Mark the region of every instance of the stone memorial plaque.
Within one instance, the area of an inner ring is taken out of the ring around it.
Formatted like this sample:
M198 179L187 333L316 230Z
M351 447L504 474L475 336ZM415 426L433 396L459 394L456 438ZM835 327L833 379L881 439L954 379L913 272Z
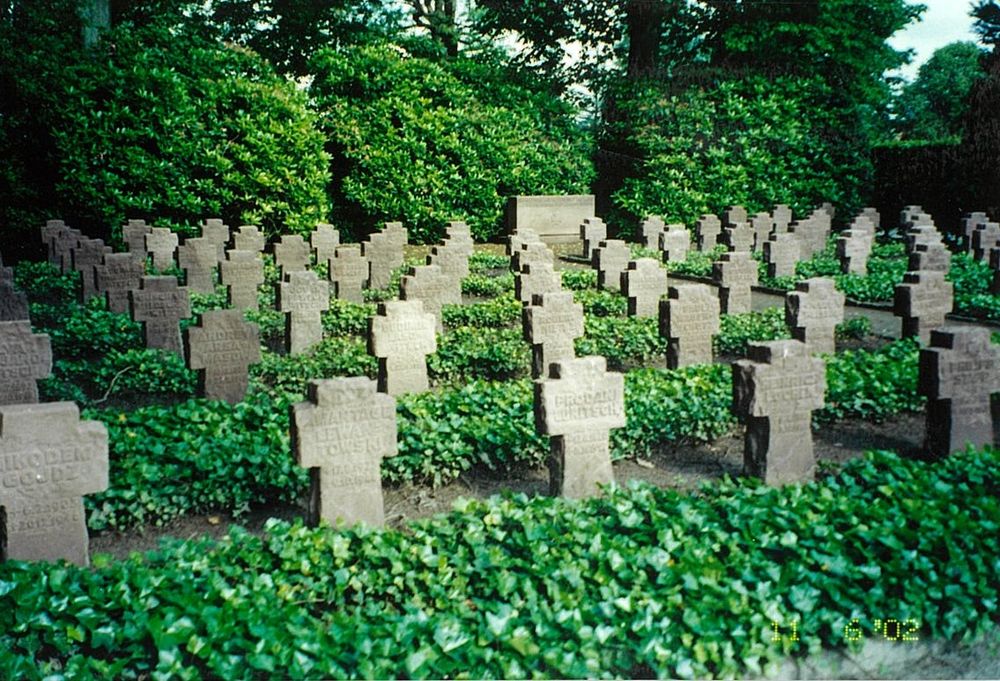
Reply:
M443 272L438 265L426 265L417 267L411 267L407 275L402 278L400 286L400 300L422 300L424 310L435 316L435 326L437 333L444 334L442 315L442 307L446 304L461 304L461 290L454 286L454 280Z
M119 314L127 314L129 309L129 291L138 289L145 272L145 257L139 259L132 251L125 253L111 253L104 256L102 264L94 267L96 287L99 293L104 293L109 311Z
M376 384L365 376L310 381L307 401L293 405L291 412L291 434L292 446L298 465L311 469L311 483L308 522L314 526L322 520L334 527L341 520L347 525L362 523L374 526L384 526L384 508L380 467L383 458L397 455L396 401L393 397L376 391Z
M535 296L544 293L554 292L562 290L561 275L552 269L552 265L545 262L540 262L533 264L525 264L523 271L515 274L515 297L525 305L530 304Z
M660 299L667 293L667 273L656 261L650 258L644 258L630 261L627 268L621 275L621 293L628 298L628 316L645 317L654 317L658 315Z
M334 257L330 259L328 270L335 297L342 300L357 303L363 303L362 288L368 276L368 263L361 254L360 248L356 246L339 246L335 249Z
M379 359L378 390L393 396L405 393L426 391L429 386L425 356L436 351L435 320L433 315L424 312L422 302L418 300L390 301L379 304L377 315L369 318L368 336L369 340L369 353Z
M309 247L300 235L294 234L287 234L282 236L278 242L274 244L274 256L276 265L280 268L283 277L288 273L305 271L309 265L310 259Z
M733 388L733 412L746 420L744 459L744 474L762 479L768 485L811 482L814 478L815 464L811 428L812 411L823 407L826 388L826 368L822 359L811 357L804 344L796 340L783 340L764 343L751 343L748 349L748 358L732 364Z
M722 254L719 260L714 262L712 276L713 280L719 288L718 292L721 311L726 314L745 313L751 311L751 297L752 287L758 283L759 273L757 263L747 251L737 251Z
M220 263L226 259L224 253L227 245L230 240L230 229L228 225L224 224L223 220L218 218L210 218L200 225L200 236L215 247L215 262Z
M169 229L153 227L145 236L145 250L152 258L152 268L157 271L163 271L174 264L174 257L179 241L178 236Z
M763 242L762 247L765 261L767 265L768 276L775 277L794 276L800 253L800 241L794 234L784 233L772 234L769 240Z
M599 243L597 248L593 249L592 256L592 268L598 271L598 288L603 290L620 291L621 283L621 275L626 269L631 258L630 250L626 242L619 240L607 240Z
M257 251L228 250L226 253L227 259L220 264L220 273L221 283L227 287L227 301L230 308L243 311L251 310L255 311L259 310L259 287L265 282L264 265Z
M242 225L233 234L231 240L233 250L242 251L250 251L258 253L262 253L265 248L266 242L265 238L257 227L253 225Z
M139 288L129 292L131 319L142 323L144 340L146 347L172 351L179 354L183 352L179 324L180 318L187 318L191 316L189 293L187 288L179 287L176 277L170 276L143 276Z
M314 271L293 271L284 275L284 280L278 285L276 300L278 310L286 314L286 331L285 335L286 347L289 354L299 354L304 353L322 340L322 332L321 313L329 309L329 285L324 281L319 279Z
M785 299L785 323L790 327L793 338L804 343L810 354L826 353L831 354L835 352L835 326L843 321L845 296L834 288L834 280L828 278L816 277L797 282L795 291L787 292Z
M598 494L598 484L610 484L614 482L609 440L610 430L625 426L624 395L624 375L607 371L605 357L590 356L555 362L550 365L547 378L536 380L534 391L535 419L538 432L550 437L550 493L554 496L584 498Z
M533 377L537 378L546 374L550 365L554 362L575 358L574 340L584 335L584 316L582 304L574 303L572 291L552 291L533 296L532 304L522 309L522 321L523 337L532 347L532 367Z
M339 233L332 225L324 223L319 223L310 235L310 244L317 264L327 262L333 258L335 250L340 244L340 237Z
M52 355L49 335L43 334L33 334L29 321L2 321L0 325L0 405L38 403L38 391L36 381L48 377L51 372L52 362Z
M921 349L919 361L918 393L927 398L925 450L935 457L944 457L971 444L976 447L997 446L1000 430L996 410L991 410L991 395L1000 391L1000 346L991 343L990 330L981 327L963 326L943 326L930 332L930 347Z
M17 404L0 407L0 506L4 511L0 516L0 537L6 537L6 544L0 544L0 560L55 561L62 559L83 566L89 564L89 543L82 497L108 488L108 437L106 427L98 421L80 421L78 406L72 402L54 402L42 404Z
M700 363L711 363L713 359L712 338L720 332L719 301L707 284L681 284L669 287L668 298L659 302L659 328L661 337L668 340L666 361L668 368L673 369Z
M559 196L517 196L509 197L505 208L505 217L508 234L531 228L545 243L570 243L576 240L578 226L583 219L595 215L595 197L591 195L561 195Z
M198 372L198 395L208 399L225 401L233 405L244 399L248 385L248 366L260 362L261 357L258 325L244 321L242 309L207 310L200 317L198 325L189 327L185 332L185 357L189 368Z
M696 224L696 229L697 247L699 251L704 252L713 250L718 242L719 236L722 230L722 225L720 220L717 216L709 214L703 214Z
M591 259L593 249L602 241L607 240L607 227L601 218L595 217L590 217L584 219L580 226L580 238L583 244L582 257L588 260Z
M185 284L190 292L205 294L213 294L215 290L215 269L218 262L216 252L216 245L204 237L199 238L187 238L177 250L178 265L185 272Z
M917 337L925 345L929 342L931 330L944 324L946 315L953 309L953 284L945 279L945 273L938 271L918 271L905 273L903 282L895 287L894 298L894 315L902 318L902 337Z

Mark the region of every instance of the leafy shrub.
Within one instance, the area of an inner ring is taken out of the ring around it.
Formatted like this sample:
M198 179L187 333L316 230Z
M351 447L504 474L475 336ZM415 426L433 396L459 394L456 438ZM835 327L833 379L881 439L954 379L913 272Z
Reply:
M469 258L469 269L471 273L482 273L494 270L507 270L510 266L510 258L508 256L487 251L474 251Z
M563 288L574 291L580 291L597 288L598 274L596 270L587 268L589 269L566 269L561 271L561 280Z
M713 250L705 252L698 251L693 249L689 251L684 262L678 263L665 263L665 267L669 273L683 274L683 275L703 277L711 277L712 273L712 265L723 253L727 252L727 247L723 245L717 245Z
M657 318L619 317L607 317L588 314L585 318L585 335L574 342L577 356L600 355L606 357L609 369L621 371L633 364L645 362L655 357L661 358L665 356L667 344L666 340L660 337Z
M873 333L871 322L868 318L863 316L846 320L835 327L835 336L838 341L849 340L860 340Z
M821 422L853 417L879 422L890 416L903 411L916 411L923 408L924 398L917 394L918 360L919 346L912 338L896 341L874 351L859 350L842 352L827 358L827 380L826 407L814 413L814 418Z
M21 260L14 269L14 282L18 289L26 293L29 301L33 303L46 303L50 305L65 304L75 301L79 283L79 275L75 272L65 275L47 261L39 261ZM31 319L36 320L33 313Z
M574 291L574 302L582 304L585 314L597 316L623 316L627 314L627 299L618 293L606 290L581 289Z
M446 335L439 338L437 351L427 357L427 366L431 375L440 379L453 380L481 379L488 380L501 380L517 378L530 373L531 359L530 347L522 338L521 328L504 328L494 329L487 333L476 327L464 326L453 329Z
M367 334L368 319L376 313L376 306L372 304L359 304L331 297L329 310L322 313L321 317L324 334L333 336L346 335L359 335L363 336Z
M183 358L177 353L145 348L124 351L113 349L99 359L70 361L60 359L55 361L52 376L41 384L43 394L51 399L73 399L84 404L92 404L109 396L134 395L176 395L193 396L197 388L196 373L188 369Z
M442 310L443 322L446 327L470 326L482 328L497 328L515 325L520 328L522 309L522 304L507 292L496 298L483 302L459 305L445 305Z
M508 271L498 276L491 276L480 274L471 274L462 280L462 293L469 295L485 297L493 297L514 291L514 275Z
M161 28L153 25L140 29L125 25L108 33L88 58L72 69L66 91L54 93L61 119L55 135L60 165L59 193L64 210L96 224L120 225L126 217L151 216L171 225L194 225L206 216L220 216L231 224L258 224L269 236L285 231L307 232L326 216L328 205L325 191L329 178L329 160L323 149L324 139L306 105L306 96L251 51L222 45L191 30Z
M171 540L158 551L114 562L95 557L93 569L13 561L0 565L0 666L17 677L245 677L279 674L292 677L440 678L461 676L519 678L636 677L703 678L774 675L781 657L849 647L848 633L871 637L881 633L865 613L889 612L901 622L918 621L920 638L957 640L971 637L999 621L996 595L1000 582L989 558L1000 553L995 525L1000 468L996 450L959 453L931 465L879 451L848 463L838 475L814 483L771 488L750 480L704 485L696 496L640 483L583 501L520 495L457 502L452 513L413 523L404 531L360 527L311 529L273 519L262 538L236 527L220 542ZM797 623L799 640L771 643L772 621L784 628Z
M737 314L723 314L720 318L720 333L713 338L714 352L719 355L732 355L745 356L749 343L791 338L790 333L785 321L783 307L772 307L759 312L755 311Z
M66 360L97 359L113 351L123 352L143 345L140 323L132 321L129 316L108 311L103 298L93 298L84 306L72 306L68 308L66 314L51 321L53 325L42 327L50 337L53 354L57 358ZM47 315L40 314L39 321Z
M954 301L955 311L963 314L995 320L1000 320L1000 297L989 293L993 278L993 271L987 262L977 261L967 254L952 255L951 269L946 278L954 284Z
M477 241L487 241L499 234L504 197L522 194L582 193L594 175L585 134L574 124L572 110L542 89L534 90L514 82L486 63L478 64L462 58L445 62L412 55L393 45L366 46L318 52L310 66L315 76L310 92L321 112L324 130L334 150L333 164L342 178L332 186L338 223L352 225L356 230L384 220L404 220L412 243L433 243L441 238L446 220L466 218Z
M269 352L262 353L262 362L250 367L251 375L263 385L280 392L306 395L306 386L309 380L347 376L359 376L366 375L373 378L377 375L377 359L368 354L366 342L353 337L327 337L307 352L294 355L279 355Z

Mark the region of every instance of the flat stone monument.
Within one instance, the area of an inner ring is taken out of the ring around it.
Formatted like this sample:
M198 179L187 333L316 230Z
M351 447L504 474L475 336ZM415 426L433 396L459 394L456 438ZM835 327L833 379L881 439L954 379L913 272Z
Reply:
M200 226L200 238L204 239L215 247L215 257L216 263L220 263L225 260L225 249L231 238L229 226L225 224L223 220L218 218L208 218Z
M921 349L919 359L918 393L927 397L925 451L936 457L944 457L971 444L978 448L997 445L1000 432L997 410L991 410L991 395L1000 392L1000 347L992 343L990 330L981 327L961 326L944 326L930 332L930 347Z
M675 369L696 364L713 362L712 338L720 332L719 301L708 285L693 283L670 286L668 290L668 298L659 302L659 330L662 337L668 340L666 359L668 369Z
M220 264L220 275L221 283L227 287L227 303L230 308L243 311L251 310L255 311L259 310L259 287L265 282L264 265L257 251L228 250L226 253L227 259Z
M335 297L342 300L357 303L363 303L362 288L368 276L368 263L361 254L360 248L356 246L338 246L329 262L328 270Z
M461 291L453 286L453 280L436 265L424 265L426 266L411 267L407 275L402 278L400 286L400 300L422 300L424 311L434 315L436 332L440 334L444 334L444 329L442 317L442 307L446 304L461 304Z
M308 522L314 526L322 520L334 527L341 520L347 525L361 522L375 527L384 525L384 506L381 482L381 463L383 458L395 456L397 452L396 402L393 397L376 391L376 384L365 376L322 380L314 380L309 382L307 401L293 405L291 412L291 441L297 464L310 469L311 489L308 510Z
M534 397L536 427L539 433L550 437L550 495L579 499L596 495L599 491L598 485L615 483L610 456L609 430L625 427L624 394L624 375L607 371L605 357L589 356L550 363L548 378L535 380Z
M232 235L231 242L233 246L232 250L243 251L250 251L258 253L262 253L265 249L266 241L264 236L256 226L252 225L242 225Z
M767 485L781 485L789 483L807 483L814 479L816 461L813 449L811 426L812 411L823 407L826 388L826 370L824 361L809 354L804 344L796 340L782 340L763 343L751 343L748 348L748 359L735 361L732 366L733 386L733 412L746 420L744 455L744 474L762 479Z
M142 323L145 347L167 350L182 354L183 350L179 325L180 319L191 317L189 293L187 288L179 287L176 277L170 276L143 276L139 288L129 292L131 319Z
M423 392L429 388L426 361L426 355L437 351L434 315L424 312L421 300L389 301L379 304L377 315L370 317L368 329L369 353L379 359L378 382L378 391L392 395Z
M524 340L532 346L532 375L536 378L546 375L550 363L575 358L574 340L584 335L584 315L582 305L574 302L572 291L553 291L533 296L532 304L522 308L522 326Z
M745 313L751 311L751 297L752 287L758 283L759 275L757 263L747 251L738 251L721 254L720 259L713 263L712 277L718 288L720 306L722 313L729 314Z
M545 243L573 243L578 237L578 227L582 220L595 214L595 197L591 195L562 195L558 196L509 196L505 210L506 227L509 234L527 228L533 230Z
M544 262L526 264L523 271L515 274L515 297L524 305L530 304L534 297L539 294L560 291L562 287L561 282L561 275L553 269L551 264Z
M672 224L666 226L665 230L661 232L657 246L660 252L664 263L683 263L686 259L691 247L691 234L683 224Z
M845 295L835 289L833 279L817 277L797 282L795 291L788 292L785 297L785 323L790 327L793 338L805 344L810 354L831 354L835 352L835 326L843 321L844 311Z
M218 262L216 254L216 245L203 237L185 239L184 243L177 248L177 258L178 264L185 274L185 284L190 292L205 294L211 294L215 292L215 269Z
M626 269L631 258L630 250L626 242L619 240L607 240L600 243L592 252L592 268L598 271L598 288L603 290L620 291L621 283L621 275Z
M580 236L583 246L582 257L588 260L590 260L593 249L602 241L607 240L607 227L601 218L595 217L588 217L583 220L580 226Z
M931 330L944 324L946 315L953 309L953 284L945 279L945 273L938 271L918 271L905 273L902 284L895 285L893 314L902 318L902 337L917 337L925 345L929 342Z
M659 310L659 301L667 292L667 273L653 258L643 258L636 260L630 261L627 268L621 275L621 293L628 298L628 315L639 317L656 317Z
M310 254L309 247L301 236L296 234L287 234L281 236L280 240L273 246L275 262L283 276L288 273L305 271L310 263Z
M654 250L659 249L660 235L666 231L666 226L664 220L658 216L648 216L641 222L639 231L642 241L643 248Z
M333 225L325 223L319 223L310 235L310 244L317 264L328 262L333 257L335 250L340 244L340 234Z
M162 271L174 265L174 256L179 243L178 235L167 228L152 227L145 237L145 250L151 256L153 270Z
M772 234L769 239L763 242L762 247L764 259L767 265L768 276L775 277L794 276L800 253L800 241L794 234L784 233Z
M328 283L319 279L314 271L293 271L284 275L284 281L280 282L277 288L276 305L278 310L286 314L286 325L285 340L288 353L293 355L304 353L322 340L322 331L321 313L330 308Z
M696 223L696 239L698 251L705 252L713 250L717 244L722 230L722 225L720 220L717 216L709 214L703 214Z
M185 357L189 368L198 372L198 394L204 398L236 404L244 399L248 385L248 367L261 361L259 330L258 325L244 321L242 309L208 310L200 316L198 325L189 327L185 332Z
M51 372L52 358L50 339L47 334L33 334L29 321L2 321L0 325L0 405L38 403L38 391L36 381L48 377Z
M102 263L94 267L96 287L98 292L104 294L109 311L119 314L127 314L129 307L129 291L139 288L141 280L145 272L145 258L140 259L132 252L124 253L111 253L104 256Z
M100 421L80 421L78 406L72 402L54 402L42 404L18 404L0 407L0 504L6 511L0 515L0 536L6 536L6 544L0 544L0 560L55 561L62 559L81 566L89 565L89 543L82 496L106 490L108 486L108 437L106 427Z

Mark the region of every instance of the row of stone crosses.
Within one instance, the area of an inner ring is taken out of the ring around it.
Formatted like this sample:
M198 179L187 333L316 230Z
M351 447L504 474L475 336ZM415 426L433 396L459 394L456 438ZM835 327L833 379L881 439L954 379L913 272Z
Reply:
M307 400L292 407L292 444L298 463L313 470L310 519L383 524L380 462L396 453L395 394L428 389L425 356L435 350L443 296L460 303L460 286L473 247L464 224L452 223L446 243L435 248L427 272L450 282L407 291L411 299L383 303L369 325L369 347L379 359L378 382L363 377L311 381ZM32 334L28 322L0 322L0 388L0 504L4 509L6 540L0 558L87 561L87 537L81 497L107 488L107 433L99 422L80 421L78 407L72 402L37 404L36 379L49 373L52 358L47 336ZM574 357L573 340L583 334L583 311L555 274L553 254L530 229L511 234L508 245L518 298L522 299L524 336L532 344L536 427L550 438L550 491L557 496L585 497L614 480L609 451L609 430L625 426L623 375L607 371L604 357ZM824 406L825 364L812 353L832 351L832 328L843 316L843 298L827 279L805 281L785 300L796 340L751 344L747 359L734 363L734 410L746 420L745 471L774 485L811 479L814 467L810 426L812 410ZM659 313L671 367L712 360L711 335L717 331L720 303L748 302L752 274L736 280L727 276L729 263L752 260L732 233L744 229L731 208L721 233L730 250L715 264L718 298L703 283L666 287L666 273L651 259L630 260L625 242L608 239L598 218L585 220L580 234L602 287L624 291L632 315ZM933 330L920 357L920 392L928 397L927 449L941 456L966 445L992 443L989 396L1000 389L1000 357L983 328L945 327ZM206 311L198 326L188 328L184 346L190 367L198 370L203 394L237 402L246 392L248 365L260 357L256 327L243 321L241 309ZM149 344L179 351L177 320L190 314L187 293L172 277L145 277L140 271L138 284L124 295ZM927 216L910 208L904 211L911 266L942 243ZM296 311L319 317L312 304L281 305L297 295L292 285L305 271L281 257L282 276L277 299L294 327ZM681 247L680 230L654 218L642 224L646 245L665 244L664 259ZM102 271L125 255L132 264L141 261L132 251L123 254L104 252L94 268L93 290L110 298L120 291ZM83 255L63 245L64 225L48 241L52 260L82 272ZM808 220L771 233L762 248L787 232L820 243L811 230L826 231L829 220L815 213ZM873 233L879 217L868 210L840 238L849 241ZM984 233L996 225L983 221L969 231L969 244L985 250ZM712 249L710 220L702 218L696 232L701 249ZM400 264L405 232L397 222L387 225ZM330 286L322 281L301 299L328 302ZM380 280L368 274L367 283L388 281L394 263ZM222 263L242 260L234 248ZM309 347L291 334L288 346ZM843 248L852 258L865 249ZM931 326L911 325L915 333ZM421 277L413 268L408 280Z

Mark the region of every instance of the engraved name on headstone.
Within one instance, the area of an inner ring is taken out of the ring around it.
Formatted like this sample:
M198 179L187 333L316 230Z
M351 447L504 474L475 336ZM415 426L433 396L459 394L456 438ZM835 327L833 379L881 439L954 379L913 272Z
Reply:
M105 295L107 306L111 312L122 314L127 313L129 308L129 291L137 289L145 272L145 259L138 259L132 251L125 253L113 253L105 255L101 264L95 266L94 271L97 290Z
M333 256L335 250L340 244L340 234L333 225L325 223L319 223L310 235L310 244L317 264L328 262Z
M531 304L522 309L522 323L523 337L532 347L532 374L536 379L547 373L549 365L553 362L575 358L574 340L584 335L584 315L582 305L574 302L572 291L553 291L535 295Z
M45 334L33 334L29 321L2 321L0 325L0 405L7 404L38 403L38 391L36 381L48 377L52 366L52 356L50 338Z
M835 352L835 328L844 318L845 295L835 289L833 279L818 277L796 282L796 290L788 292L785 297L785 322L791 329L793 338L804 343L810 354Z
M203 237L198 238L187 238L177 250L177 258L178 264L185 274L185 284L190 292L205 294L212 294L215 290L215 270L217 263L216 244Z
M552 269L552 265L546 262L524 264L524 270L515 274L515 297L525 305L530 304L535 295L561 290L561 275Z
M722 225L721 221L717 216L710 214L703 214L696 223L696 227L697 247L699 251L704 252L710 251L715 248L722 230Z
M132 257L145 263L146 258L145 237L151 231L152 227L143 220L128 220L126 224L122 226L122 237L128 254Z
M945 279L945 273L940 271L917 271L905 273L902 284L895 285L893 314L902 318L902 337L918 337L925 346L929 342L931 330L944 324L946 315L953 309L953 284Z
M442 306L446 304L461 304L461 292L453 284L453 280L436 265L424 265L426 266L411 267L408 274L404 275L400 284L400 300L421 300L425 311L434 315L436 332L440 334L444 333L442 314Z
M280 269L282 277L287 273L305 271L309 265L310 259L309 247L301 236L296 234L286 234L281 236L280 240L274 244L273 248L275 263Z
M161 228L153 227L145 236L145 250L152 258L152 268L157 271L162 271L174 265L174 255L178 245L178 235L167 228Z
M339 299L357 303L363 302L362 288L368 276L368 263L361 254L360 246L338 246L329 262L328 270L335 297Z
M599 243L598 247L592 251L592 268L598 271L598 288L603 290L620 291L621 283L621 273L626 269L631 256L629 246L623 240L607 240Z
M667 272L652 258L642 258L637 260L630 261L627 268L621 275L621 293L628 298L628 316L645 317L656 317L659 310L659 301L667 292Z
M585 218L580 227L580 236L583 246L582 257L588 260L591 258L592 250L602 241L607 240L607 227L601 218L595 217Z
M250 310L259 311L259 287L265 282L264 265L257 251L244 251L231 249L226 252L227 259L220 264L220 275L221 283L227 287L227 301L230 308L243 311Z
M242 225L232 235L231 242L233 246L232 250L243 251L250 251L260 253L264 251L266 242L265 238L258 228L253 225Z
M743 251L723 253L718 261L713 262L712 278L719 288L718 292L721 311L726 314L748 313L751 309L751 297L752 287L758 283L759 274L757 262L753 259L749 252Z
M140 288L129 291L130 310L132 319L142 323L144 342L147 348L156 348L175 352L179 354L183 351L179 326L180 319L191 317L189 293L187 288L179 287L176 277L171 276L143 276L140 282Z
M224 252L227 244L230 240L230 231L229 226L225 224L223 220L218 218L208 218L200 226L200 237L204 239L215 247L215 259L216 263L222 262L225 258Z
M286 347L289 354L300 354L311 348L322 340L322 330L321 313L330 307L328 283L318 278L314 271L292 271L284 276L284 281L278 283L276 301L278 310L286 314L286 330L285 335Z
M661 337L668 340L666 359L668 368L673 369L696 364L713 362L712 338L720 332L719 301L708 285L692 283L669 286L668 298L659 302L659 329Z
M244 321L242 309L208 310L200 316L198 324L185 330L185 357L189 368L198 372L198 387L199 395L208 399L225 401L234 405L244 399L248 386L248 367L261 361L258 325Z
M800 256L800 241L794 234L784 233L776 233L771 235L769 239L763 242L762 247L764 259L767 265L768 276L773 277L794 276L795 268Z
M419 300L405 301L389 301L379 304L377 315L369 318L368 336L369 340L369 353L379 359L378 390L395 396L404 393L426 391L429 386L425 356L437 350L434 315L424 312L423 303Z

